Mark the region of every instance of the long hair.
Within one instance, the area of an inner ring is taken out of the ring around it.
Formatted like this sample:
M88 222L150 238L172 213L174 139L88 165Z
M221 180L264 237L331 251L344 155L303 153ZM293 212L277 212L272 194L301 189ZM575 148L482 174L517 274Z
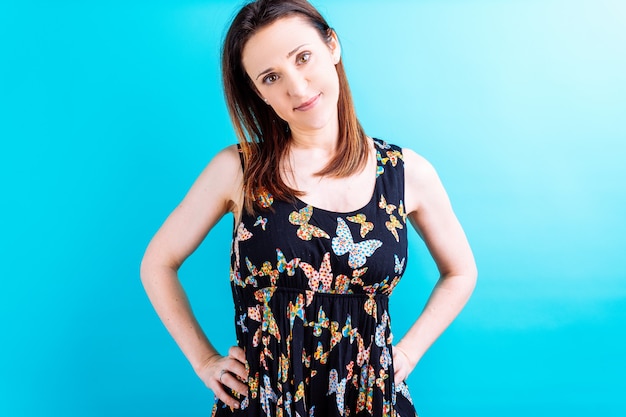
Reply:
M244 164L243 188L245 209L249 213L263 206L260 196L269 194L276 199L289 201L303 193L286 185L280 174L280 162L289 150L288 144L290 136L288 124L276 115L272 109L258 95L243 66L242 57L244 46L257 31L281 18L297 15L301 16L315 28L326 43L330 43L333 30L317 10L305 0L258 0L245 5L234 18L226 35L222 52L222 74L225 97L231 119L243 154ZM365 133L357 117L343 64L341 59L336 66L339 82L338 114L339 136L335 157L316 175L323 176L345 177L361 169L366 165L369 149Z

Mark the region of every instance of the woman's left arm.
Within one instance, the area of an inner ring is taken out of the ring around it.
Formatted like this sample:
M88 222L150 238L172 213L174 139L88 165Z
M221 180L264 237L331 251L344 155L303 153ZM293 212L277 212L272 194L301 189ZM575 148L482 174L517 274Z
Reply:
M394 366L396 383L405 380L424 354L461 311L469 298L476 284L477 270L472 252L463 230L453 211L447 194L435 170L429 162L411 150L404 149L405 177L405 203L409 219L426 244L438 268L440 277L423 310L416 321L394 348Z

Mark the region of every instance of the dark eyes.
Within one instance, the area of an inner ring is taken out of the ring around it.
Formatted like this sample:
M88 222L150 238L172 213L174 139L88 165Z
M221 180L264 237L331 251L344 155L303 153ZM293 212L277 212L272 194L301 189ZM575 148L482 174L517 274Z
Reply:
M263 78L263 83L266 84L272 84L278 80L278 76L275 74L269 74Z
M302 52L296 56L296 64L299 65L305 64L309 62L311 57L311 52ZM262 79L263 84L269 85L273 84L278 81L279 77L276 73L271 73L267 75Z

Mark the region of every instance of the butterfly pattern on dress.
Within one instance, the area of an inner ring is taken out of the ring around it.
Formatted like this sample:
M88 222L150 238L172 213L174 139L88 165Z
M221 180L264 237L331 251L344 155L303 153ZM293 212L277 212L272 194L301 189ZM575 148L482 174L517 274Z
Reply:
M322 229L316 226L309 224L309 222L313 214L313 207L309 205L297 211L293 211L289 216L289 222L299 227L296 233L299 238L303 240L308 241L314 237L323 238L330 238L330 236Z
M238 345L245 351L248 395L239 397L242 410L233 410L216 400L212 417L251 415L262 417L344 417L358 415L398 417L416 417L415 411L408 399L408 388L393 381L392 335L388 309L388 298L405 271L407 255L406 222L407 216L404 201L404 170L400 148L375 139L377 165L375 190L369 203L357 211L340 213L316 208L299 200L283 201L262 190L256 197L260 210L243 214L233 231L233 245L231 249L231 286L235 303L235 328Z
M338 216L337 221L336 237L332 238L332 247L335 254L341 256L347 253L349 254L348 265L352 268L361 268L366 262L368 257L370 257L383 243L377 239L371 239L355 243L351 232L344 220Z

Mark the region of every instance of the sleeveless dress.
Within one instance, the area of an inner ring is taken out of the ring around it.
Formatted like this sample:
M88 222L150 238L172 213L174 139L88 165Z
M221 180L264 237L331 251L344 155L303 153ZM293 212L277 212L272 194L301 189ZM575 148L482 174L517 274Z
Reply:
M231 263L231 285L235 307L236 334L239 346L244 349L247 362L249 393L240 397L241 408L233 410L216 398L212 413L213 417L229 416L314 417L382 416L413 417L417 416L406 383L395 385L392 355L392 337L387 299L403 274L407 255L407 218L404 206L404 168L401 148L375 139L377 158L375 189L370 201L361 209L347 213L333 212L314 207L296 199L292 202L274 200L267 192L258 197L264 209L252 215L244 213L233 237Z

